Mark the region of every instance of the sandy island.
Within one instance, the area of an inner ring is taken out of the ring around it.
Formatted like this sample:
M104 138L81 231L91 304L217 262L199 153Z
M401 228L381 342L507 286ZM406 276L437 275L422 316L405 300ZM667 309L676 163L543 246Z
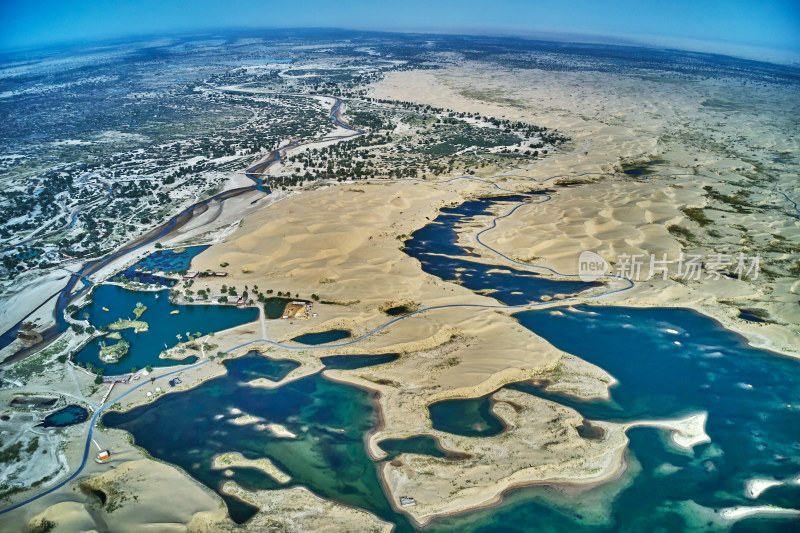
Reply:
M212 468L217 470L222 469L222 470L234 467L253 468L261 471L270 476L280 483L285 484L291 480L291 477L281 470L268 458L261 458L254 460L246 459L240 452L229 452L221 454L215 456L212 462Z

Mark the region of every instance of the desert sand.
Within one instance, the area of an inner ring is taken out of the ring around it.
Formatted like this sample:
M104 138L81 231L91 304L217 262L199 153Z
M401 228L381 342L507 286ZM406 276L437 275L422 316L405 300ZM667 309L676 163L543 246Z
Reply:
M764 492L770 488L776 486L780 486L784 484L784 482L772 479L767 479L755 478L747 481L745 488L745 494L748 499L757 499Z
M698 413L681 419L666 420L638 421L624 425L625 430L636 427L652 427L669 430L672 443L684 450L691 450L694 446L712 441L705 431L705 426L707 418L707 413Z
M497 69L487 73L468 65L436 71L392 73L373 87L371 94L379 98L399 99L532 122L569 132L572 147L507 174L515 179L540 181L556 176L579 184L558 188L558 179L545 183L558 191L551 201L521 208L511 217L501 220L491 237L498 250L512 257L536 257L536 263L566 274L577 274L577 258L584 249L597 252L614 266L621 254L666 255L675 262L682 250L691 254L732 253L746 249L750 255L762 254L765 269L772 263L786 265L784 252L770 253L775 241L789 239L796 248L799 222L780 190L792 197L800 196L790 163L764 183L756 180L758 165L767 166L777 152L797 153L799 140L785 135L786 128L797 113L797 106L785 107L786 89L759 86L757 99L744 88L720 81L680 82L678 86L611 74ZM632 306L680 306L694 308L745 336L752 345L796 356L800 355L796 340L800 334L800 308L796 304L800 283L790 276L761 276L752 282L727 279L675 280L673 272L667 281L658 276L620 295L597 302ZM676 223L700 234L697 224L688 220L682 208L711 206L705 211L718 235L684 245L665 228ZM712 202L702 187L710 187L729 195L745 179L751 192L747 204L761 208L748 213L730 213L730 206ZM665 161L649 179L633 179L619 172L623 162L644 161L655 157ZM766 323L753 323L738 318L739 306L764 309L772 319ZM739 113L722 113L703 103L720 98L734 101L743 106ZM477 229L462 236L465 243L472 244ZM735 142L724 142L734 130L739 136ZM499 95L519 104L498 103ZM746 229L730 231L733 225Z
M227 286L268 288L321 299L311 320L280 320L244 325L214 337L222 352L250 342L232 355L257 349L269 357L296 359L301 365L278 383L258 379L250 385L272 387L321 370L320 355L401 353L395 362L356 370L326 370L329 377L378 391L383 424L368 438L368 448L375 460L386 456L376 444L382 439L424 434L435 436L445 449L471 455L467 460L447 461L405 453L381 468L388 496L396 506L399 495L413 494L418 505L402 509L422 524L440 515L492 504L509 488L526 484L549 483L589 486L619 476L624 468L625 426L592 422L605 431L600 439L580 438L575 428L584 422L572 409L503 388L506 383L546 379L548 389L586 398L605 398L616 380L601 369L562 352L522 327L502 309L461 308L426 311L397 323L356 345L334 349L290 349L262 341L263 337L296 348L289 340L302 333L344 327L357 338L387 322L385 303L404 299L426 307L450 304L497 305L494 299L422 273L417 262L401 251L402 239L434 218L441 207L498 191L477 181L384 181L315 185L301 192L239 198L170 237L171 244L214 242L192 265L195 270L215 269L223 262L231 265ZM503 70L490 73L467 66L440 70L392 73L369 89L373 97L411 101L531 122L569 133L571 145L543 159L493 178L507 189L525 191L549 186L558 191L548 203L525 205L484 238L503 253L574 276L580 251L593 249L615 266L620 253L665 254L674 260L683 250L704 253L745 242L777 272L784 267L770 239L797 241L799 221L786 215L777 189L799 196L790 168L777 176L774 186L757 188L749 200L755 207L772 203L779 208L732 214L716 205L705 211L722 236L713 238L685 215L684 208L712 205L704 185L730 195L768 150L748 161L734 150L760 137L770 151L797 151L797 140L777 134L786 126L759 119L759 106L778 106L782 97L768 88L760 105L723 117L700 104L721 92L718 80L673 86L610 74ZM593 301L598 304L691 307L743 334L751 344L797 356L799 282L778 274L751 281L653 279L619 295ZM140 477L115 477L92 464L85 477L95 483L118 482L126 494L142 490L169 524L189 524L190 530L217 530L227 523L218 498L175 469L141 457L120 432L103 432L122 452L115 474L125 465L143 472ZM303 488L250 493L231 483L224 490L263 508L252 524L267 524L271 515L287 518L298 529L312 529L326 519L346 530L349 524L365 522L378 531L389 526L371 515L317 498ZM462 437L433 430L426 406L447 398L472 398L492 394L493 410L509 428L495 437ZM64 490L9 515L19 525L42 513L63 513L75 528L89 529L88 496L74 502L56 500ZM650 421L639 423L671 430L674 444L687 448L706 440L703 415L677 421ZM619 173L621 162L664 158L655 176L636 180ZM224 372L223 366L212 361L183 372L181 390ZM188 486L200 495L184 507L164 510L158 495ZM137 507L128 499L119 504L130 528L162 521L134 515ZM758 307L772 319L760 324L738 318L739 307ZM665 227L679 223L703 238L684 243ZM146 400L145 387L120 403L123 410ZM465 228L460 241L470 246L483 225ZM720 144L732 130L744 137L721 151ZM480 251L482 261L510 266L488 251ZM690 137L690 127L709 133L702 139ZM164 475L163 490L146 485ZM728 518L736 519L745 511L733 510ZM745 231L731 229L734 219ZM209 280L212 290L223 282Z
M273 530L291 532L320 531L355 531L387 533L392 530L393 526L362 510L339 505L316 496L303 487L296 487L275 491L264 491L250 492L243 489L233 482L228 482L223 487L223 491L259 507L261 510L247 526L251 530ZM197 531L218 531L213 528L205 529L197 529Z
M280 483L284 484L290 481L291 477L281 470L268 458L261 458L253 460L246 459L240 452L229 452L228 453L220 454L214 457L212 464L212 469L221 469L223 470L234 467L254 468L263 472L270 476Z

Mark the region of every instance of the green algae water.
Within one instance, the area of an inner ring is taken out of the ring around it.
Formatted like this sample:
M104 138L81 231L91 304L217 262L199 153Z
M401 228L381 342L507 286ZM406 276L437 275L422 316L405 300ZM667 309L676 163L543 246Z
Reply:
M352 369L357 369L391 362L399 358L399 354L393 353L387 354L367 355L324 356L319 359L327 369L341 369L345 370Z
M428 435L418 435L402 439L386 439L379 442L378 446L387 453L386 461L390 461L399 455L404 453L408 453L424 455L452 460L458 460L464 458L464 454L456 452L451 452L443 449L436 438Z
M133 434L135 443L157 458L178 465L198 480L217 491L225 481L232 480L249 490L268 490L303 484L320 496L367 509L403 524L406 520L393 512L382 490L375 463L368 456L364 441L365 435L376 427L379 418L373 393L329 380L319 374L293 381L277 389L270 389L247 386L241 378L252 378L255 369L264 369L274 362L264 357L251 355L224 362L229 374L208 381L188 391L166 395L151 403L124 413L110 412L102 418L106 426L124 429ZM247 468L230 468L235 474L228 479L220 470L210 469L214 455L237 450L250 459L268 457L292 478L289 484L281 485L262 472ZM238 426L230 422L239 415L230 414L233 408L262 418L269 423L279 423L297 435L296 439L279 438L255 424ZM235 498L220 494L227 505L232 518L240 524L250 518L258 509ZM280 373L277 365L272 371Z
M121 338L130 344L129 352L116 363L104 363L99 358L101 341L111 345L118 341L102 337L94 339L74 357L75 363L88 364L104 369L106 375L129 373L133 367L140 369L149 366L165 366L187 364L196 361L199 351L183 360L160 359L159 355L167 347L173 347L179 340L186 341L189 335L196 337L198 333L205 335L254 321L258 318L258 310L254 308L241 308L213 305L178 305L170 303L167 291L131 291L115 285L102 285L95 290L92 303L79 311L78 315L81 319L85 313L90 323L96 328L109 325L120 319L134 319L134 310L139 302L148 308L139 318L149 324L149 330L137 333L131 328L119 331ZM208 342L213 343L213 337Z

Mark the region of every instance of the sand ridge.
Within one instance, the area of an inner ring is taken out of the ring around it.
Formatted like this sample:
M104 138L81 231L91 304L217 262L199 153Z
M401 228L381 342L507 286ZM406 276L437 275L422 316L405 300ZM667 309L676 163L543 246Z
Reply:
M461 308L426 312L407 319L349 348L291 350L259 342L236 350L236 356L254 347L270 357L291 358L302 364L280 383L322 370L320 355L400 352L398 361L359 370L325 370L326 376L378 391L383 424L367 442L372 457L381 458L379 439L420 434L436 435L447 449L474 454L477 459L448 464L408 453L381 467L391 499L411 491L421 504L407 511L419 521L496 501L505 490L516 485L546 482L593 484L621 473L626 439L623 428L596 422L606 431L604 439L593 441L577 437L578 413L557 404L500 387L514 381L551 379L548 388L583 397L606 397L615 380L604 371L560 351L522 327L504 311ZM682 208L705 203L702 186L731 187L743 162L706 149L688 150L686 141L671 128L696 112L699 93L717 91L711 82L687 88L688 95L646 80L617 78L610 74L525 71L491 73L468 68L392 73L370 89L371 96L412 101L528 121L570 133L572 145L497 179L510 188L555 187L558 191L548 203L522 207L486 237L502 252L571 274L579 250L592 249L611 259L622 253L680 253L683 244L665 229L669 224L686 223ZM257 285L330 302L316 304L317 321L273 320L264 325L270 339L286 341L299 334L342 325L358 336L388 321L380 306L401 297L427 306L457 303L496 304L493 299L420 272L418 263L400 250L403 238L435 218L439 208L496 191L481 182L440 180L429 183L411 181L322 185L297 193L284 194L268 209L251 208L246 219L227 211L226 227L213 246L194 260L193 270L217 269L222 262L233 265L226 285ZM745 333L751 343L792 353L797 333L796 284L781 279L771 284L710 283L702 286L668 280L663 283L639 284L633 290L595 303L689 306L700 310ZM492 393L494 411L511 429L497 436L472 440L432 430L426 406L435 400L476 397ZM720 298L758 302L780 319L779 324L749 325L732 316L733 308L719 305ZM635 181L619 175L620 161L645 159L656 153L668 159L663 176ZM741 218L750 226L790 238L797 224L784 218L752 214ZM222 351L262 338L260 327L251 323L216 337ZM259 498L259 506L282 505L284 491L253 495L230 483L225 490L243 498ZM222 518L187 513L180 518L196 529L214 530ZM188 387L225 371L212 362L192 370ZM702 438L696 417L687 429L679 421L668 426L683 434L685 447ZM558 188L558 179L543 186L534 182L551 176L582 176L588 183ZM475 244L475 235L486 226L477 221L459 236L461 244ZM747 114L730 118L746 133L759 133ZM489 88L521 103L515 106L485 99ZM427 468L433 463L445 484L433 491ZM770 139L776 150L796 150L791 139ZM192 227L176 240L203 236L202 227ZM123 402L122 409L145 401L142 391ZM715 181L692 177L702 169L717 173ZM170 487L193 483L179 474L169 479ZM476 86L484 89L483 100L468 96ZM484 261L501 264L497 257L481 250ZM587 458L582 462L563 452L577 450ZM559 436L548 448L544 436ZM468 476L481 482L462 486ZM452 502L441 498L454 489ZM75 511L76 525L86 517ZM209 212L217 226L224 220Z

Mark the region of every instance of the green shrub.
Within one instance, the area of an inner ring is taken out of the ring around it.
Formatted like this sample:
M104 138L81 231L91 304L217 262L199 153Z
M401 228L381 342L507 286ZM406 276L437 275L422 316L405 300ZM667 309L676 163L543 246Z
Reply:
M706 217L703 208L687 208L683 210L683 211L689 219L697 223L702 227L706 226L712 223L712 220Z
M666 227L670 234L679 238L682 238L688 241L694 241L695 237L693 233L689 230L680 226L676 225L671 225Z

